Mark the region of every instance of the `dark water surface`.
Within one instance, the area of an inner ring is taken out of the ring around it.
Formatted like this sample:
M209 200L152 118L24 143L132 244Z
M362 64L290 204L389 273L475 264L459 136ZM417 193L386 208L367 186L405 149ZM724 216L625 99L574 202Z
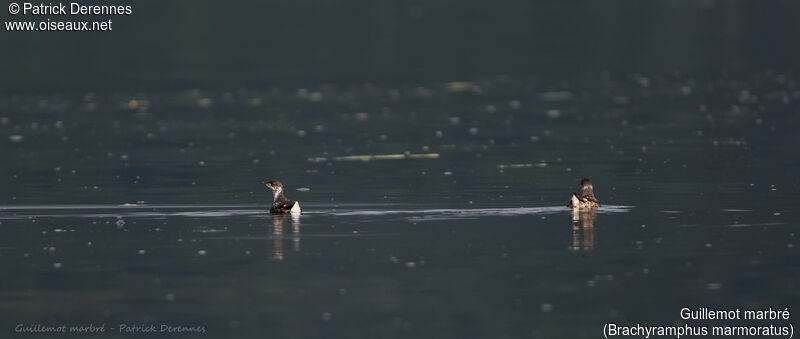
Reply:
M750 75L721 74L709 79L678 74L611 77L601 73L556 83L505 77L450 83L325 85L257 90L102 93L14 96L5 101L0 148L3 153L0 218L0 316L3 333L10 334L18 324L68 325L107 324L107 337L120 337L119 324L167 324L204 327L210 335L316 337L599 337L606 322L678 325L680 307L746 308L791 307L798 301L797 221L797 111L800 89L793 74L762 70ZM271 196L259 181L278 178L287 185L287 196L301 201L305 211L299 218L271 216L265 212ZM591 176L604 207L592 212L574 213L563 206L583 176Z

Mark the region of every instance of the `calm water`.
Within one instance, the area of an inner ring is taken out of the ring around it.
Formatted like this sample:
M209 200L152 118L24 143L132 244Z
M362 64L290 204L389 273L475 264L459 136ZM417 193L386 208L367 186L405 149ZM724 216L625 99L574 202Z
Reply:
M122 326L173 325L206 331L181 337L304 338L600 338L604 324L682 325L681 307L727 309L793 308L800 301L798 247L800 67L798 3L794 1L732 1L581 3L446 1L420 2L360 1L220 2L199 0L135 3L133 16L116 18L114 32L0 32L0 70L0 337L61 337L57 334L15 332L39 327L105 325L101 338L177 336L119 331ZM269 216L270 193L261 180L280 180L305 210L299 218ZM602 209L577 214L564 207L583 176L592 178ZM3 9L0 21L12 20Z
M2 122L3 181L0 212L1 326L7 336L19 324L68 325L107 324L107 337L119 337L118 324L167 324L204 327L209 335L320 337L598 337L607 322L674 325L681 307L791 308L798 301L797 218L797 111L800 90L792 73L763 72L699 78L675 74L657 76L592 74L558 83L500 77L453 83L321 85L258 90L97 93L11 96L6 102ZM274 218L265 212L271 196L259 181L276 178L286 183L288 197L300 200L306 212L298 218ZM574 213L563 206L583 176L591 176L604 207L592 213Z

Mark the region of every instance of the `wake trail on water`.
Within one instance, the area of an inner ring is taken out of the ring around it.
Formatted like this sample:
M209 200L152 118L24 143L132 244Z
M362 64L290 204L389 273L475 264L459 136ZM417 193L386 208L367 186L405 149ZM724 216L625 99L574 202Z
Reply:
M241 216L270 217L267 207L259 205L175 205L42 205L0 206L0 220L14 220L36 218L165 218L170 217L215 218ZM466 219L493 216L516 216L558 214L572 211L562 206L528 207L477 208L415 208L402 204L384 205L353 204L343 205L317 205L309 204L302 216L319 217L327 216L334 217L355 217L360 218L394 216L407 218L414 221L431 220ZM621 213L630 211L634 206L604 206L594 210L598 214Z

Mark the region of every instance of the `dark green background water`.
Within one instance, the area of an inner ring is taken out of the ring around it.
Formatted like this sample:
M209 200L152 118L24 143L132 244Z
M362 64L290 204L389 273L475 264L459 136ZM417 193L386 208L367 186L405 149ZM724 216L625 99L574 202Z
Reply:
M221 87L225 88L258 87L288 84L306 86L312 83L439 80L467 80L496 74L550 76L559 80L569 74L605 70L621 73L720 70L735 68L754 69L797 66L800 50L797 43L799 4L794 1L515 1L336 1L332 0L270 1L119 1L111 4L132 4L133 15L107 18L71 16L49 18L54 21L103 20L112 19L112 32L8 32L0 35L3 46L3 88L16 92L21 89L96 90L118 88L149 91L170 88ZM12 16L3 8L0 20L44 20L48 17ZM104 1L85 1L81 4L109 4Z
M17 324L67 325L106 324L106 337L136 336L118 332L118 324L205 326L208 337L313 337L592 338L601 336L604 323L680 326L679 308L791 308L799 301L797 252L798 156L798 5L794 2L729 1L576 3L478 2L273 2L143 1L134 4L134 15L116 18L113 32L1 32L0 156L0 337L37 336L13 332ZM300 219L274 218L265 212L271 196L260 180L280 179L305 210ZM592 213L574 213L564 206L582 177L591 177L603 207ZM438 153L438 158L350 161L340 156ZM743 325L787 325L788 321L689 323L694 324Z

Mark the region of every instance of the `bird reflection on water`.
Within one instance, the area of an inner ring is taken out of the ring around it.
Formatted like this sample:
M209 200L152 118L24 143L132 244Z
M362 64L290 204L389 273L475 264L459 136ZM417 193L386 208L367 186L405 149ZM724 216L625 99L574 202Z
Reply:
M291 233L292 249L295 253L300 251L300 214L294 214L290 215L272 215L272 227L271 232L273 236L273 250L270 257L271 260L279 261L284 259L284 251L283 246L284 236L284 232L286 225L286 220L291 218Z
M572 223L571 227L572 231L572 244L571 249L575 251L581 251L579 250L589 251L594 250L595 242L594 233L595 211L594 207L589 209L572 209Z

